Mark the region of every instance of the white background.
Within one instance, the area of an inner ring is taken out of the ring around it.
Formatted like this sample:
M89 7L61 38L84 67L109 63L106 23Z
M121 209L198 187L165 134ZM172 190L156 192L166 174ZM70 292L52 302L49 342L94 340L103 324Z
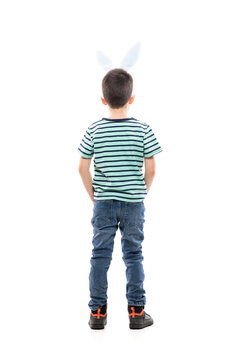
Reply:
M0 136L1 172L0 202L1 206L0 301L1 359L111 359L115 357L125 359L224 359L239 360L240 313L239 274L239 211L240 203L239 182L239 97L240 93L239 12L237 1L113 1L3 1L0 10L0 52L1 121ZM128 329L127 303L125 296L125 272L121 251L119 230L115 239L114 255L109 272L109 316L106 330L98 332L89 329L88 288L92 234L91 219L93 206L82 184L78 171L79 156L77 148L87 127L93 122L109 114L100 101L103 72L96 61L95 53L99 48L113 58L117 66L130 47L137 41L141 42L140 60L131 71L135 81L136 99L128 114L151 125L163 149L162 153L156 155L157 173L151 189L145 201L146 213L144 250L147 300L146 310L155 320L154 326L137 332Z

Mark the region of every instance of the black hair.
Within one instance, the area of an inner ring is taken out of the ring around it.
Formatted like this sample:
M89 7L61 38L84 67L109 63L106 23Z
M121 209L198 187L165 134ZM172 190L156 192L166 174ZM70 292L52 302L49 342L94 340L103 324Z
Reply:
M131 75L125 70L120 68L115 68L117 69L110 70L104 77L102 81L102 86L103 96L105 100L111 108L115 109L123 107L130 99L132 95L133 85L133 79Z

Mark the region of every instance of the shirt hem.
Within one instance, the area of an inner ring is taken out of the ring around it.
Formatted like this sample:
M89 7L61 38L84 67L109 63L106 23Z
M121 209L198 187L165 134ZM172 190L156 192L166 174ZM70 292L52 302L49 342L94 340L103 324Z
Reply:
M106 197L96 198L94 195L94 200L100 200L98 201L105 200L117 200L127 202L142 202L145 198L145 197L141 199L137 200L138 199L129 200L131 199L123 199L123 198L121 199L113 196L110 198L111 197Z
M158 149L158 150L151 152L153 153L147 154L147 156L144 155L144 158L147 158L157 154L158 153L162 152L163 150L162 149Z

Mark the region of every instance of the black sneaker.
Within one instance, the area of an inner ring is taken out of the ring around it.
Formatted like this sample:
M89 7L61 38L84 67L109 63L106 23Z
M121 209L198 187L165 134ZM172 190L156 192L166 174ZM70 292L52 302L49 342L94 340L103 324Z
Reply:
M95 329L97 330L104 329L104 328L107 323L107 304L105 304L105 305L98 309L94 311L91 311L90 318L89 322L88 323L91 329Z
M130 329L140 329L144 328L153 324L153 320L151 316L147 314L144 310L144 306L128 306L129 318L129 325Z

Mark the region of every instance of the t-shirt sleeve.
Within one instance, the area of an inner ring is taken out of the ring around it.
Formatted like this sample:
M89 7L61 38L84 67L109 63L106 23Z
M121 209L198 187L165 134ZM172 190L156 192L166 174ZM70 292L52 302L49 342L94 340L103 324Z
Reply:
M78 150L80 153L82 157L87 158L91 158L93 157L94 149L92 138L90 133L89 129L87 129L82 139L78 148Z
M145 133L143 141L144 147L144 157L150 157L162 151L162 149L151 127L149 126L148 126Z

